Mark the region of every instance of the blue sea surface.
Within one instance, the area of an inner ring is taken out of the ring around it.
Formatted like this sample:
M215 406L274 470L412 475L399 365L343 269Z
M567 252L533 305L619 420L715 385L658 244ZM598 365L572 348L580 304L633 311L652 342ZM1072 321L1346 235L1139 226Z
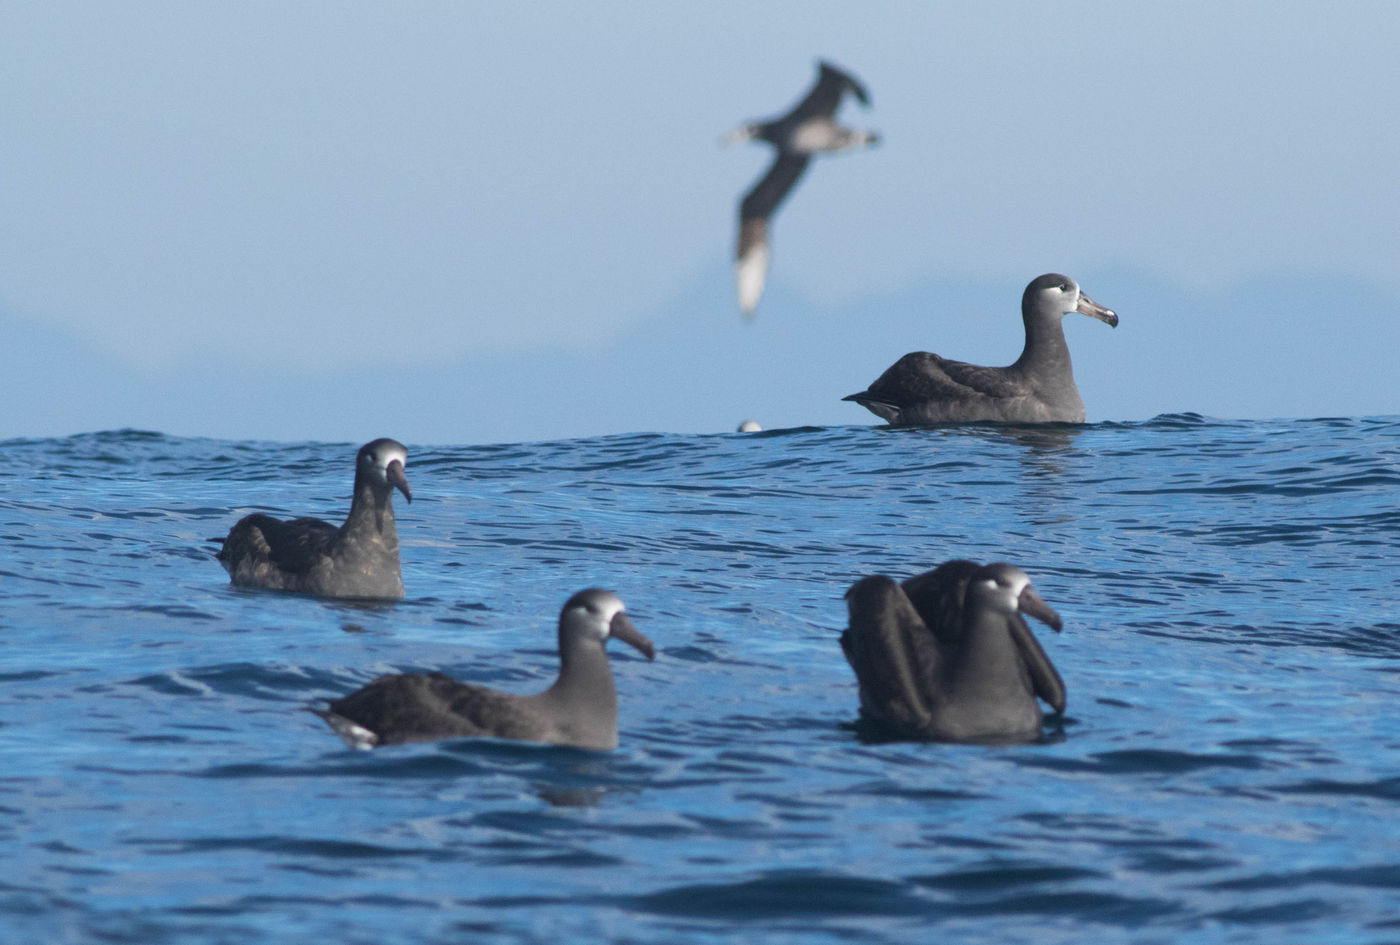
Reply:
M413 504L396 500L408 599L392 605L346 603L231 588L208 543L248 511L343 518L356 444L232 442L130 431L0 442L0 942L169 943L945 942L1050 943L1400 942L1400 607L1400 418L1225 422L1176 414L1143 423L1042 428L808 428L747 435L636 435L528 444L409 448ZM952 557L1017 562L1066 621L1063 635L1035 628L1069 687L1066 717L1036 744L991 746L861 741L854 682L837 643L848 585L869 573L909 576ZM513 692L543 689L556 674L555 623L564 599L590 584L615 588L659 651L654 663L619 645L610 651L621 702L621 747L611 754L472 738L351 752L307 708L390 672L434 669Z

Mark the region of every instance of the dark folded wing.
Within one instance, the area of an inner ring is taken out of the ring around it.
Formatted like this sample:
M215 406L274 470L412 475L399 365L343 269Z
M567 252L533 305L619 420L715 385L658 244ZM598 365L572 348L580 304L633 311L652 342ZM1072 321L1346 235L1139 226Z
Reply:
M313 518L300 518L284 522L273 519L261 529L268 548L268 558L284 572L298 574L307 572L318 562L326 557L339 531L337 527L325 521Z
M339 531L336 527L319 519L301 518L285 522L264 514L252 514L239 520L225 539L218 557L232 567L243 561L269 561L281 571L290 574L305 574L325 555Z
M381 677L359 690L331 703L330 711L375 733L382 744L429 740L456 736L485 735L513 738L530 738L535 734L529 725L518 721L517 697L485 688L464 684L440 673L392 675Z
M1021 392L1007 376L1005 368L991 368L949 360L928 352L913 352L902 357L863 392L846 398L863 402L870 401L902 408L932 402L963 400L978 397L1000 398L1013 396Z

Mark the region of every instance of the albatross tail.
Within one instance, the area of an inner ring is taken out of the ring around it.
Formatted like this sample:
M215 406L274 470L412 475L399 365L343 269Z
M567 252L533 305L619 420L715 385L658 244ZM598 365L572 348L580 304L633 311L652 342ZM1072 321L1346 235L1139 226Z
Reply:
M766 243L755 243L747 248L736 264L736 275L739 306L744 316L751 318L764 290L769 257L769 249Z

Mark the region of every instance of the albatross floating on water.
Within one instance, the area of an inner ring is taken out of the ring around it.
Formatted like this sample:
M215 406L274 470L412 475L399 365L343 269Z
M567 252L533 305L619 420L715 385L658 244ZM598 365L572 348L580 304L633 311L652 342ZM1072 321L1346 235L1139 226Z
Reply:
M439 673L386 675L349 695L331 702L327 710L315 710L351 747L367 749L380 745L432 740L460 736L485 736L603 750L617 748L617 696L604 644L611 636L630 644L652 660L654 644L637 630L626 615L622 601L612 592L595 588L578 592L565 603L559 619L558 639L561 667L557 681L541 694L520 696L459 682Z
M1119 317L1084 294L1073 279L1053 273L1039 276L1027 286L1021 302L1026 341L1018 361L1006 367L986 367L950 360L925 351L906 354L864 391L842 398L859 403L893 425L983 421L1026 423L1062 422L1083 423L1086 411L1073 377L1071 359L1063 331L1062 317L1073 311L1096 318L1115 328Z
M770 120L743 124L725 136L728 143L756 139L773 144L778 154L765 176L746 194L741 203L736 269L739 304L744 315L751 315L763 291L769 255L767 234L770 218L800 178L814 153L841 151L877 143L878 133L842 127L833 117L845 93L851 92L863 106L869 106L869 95L857 78L822 60L817 81L803 100L786 115Z
M1033 590L1023 570L1005 562L982 566L959 559L899 584L884 575L863 578L848 590L849 627L841 636L841 646L859 682L861 716L902 737L957 741L1034 739L1040 734L1042 719L1037 697L1062 713L1067 700L1063 682L1021 615L1028 614L1060 631L1061 619Z
M232 527L217 555L234 585L292 591L329 597L373 599L401 599L404 595L392 498L395 487L411 502L411 494L404 470L407 459L406 447L394 440L382 437L361 447L357 454L351 509L340 528L318 519L306 517L283 521L264 514L247 515Z

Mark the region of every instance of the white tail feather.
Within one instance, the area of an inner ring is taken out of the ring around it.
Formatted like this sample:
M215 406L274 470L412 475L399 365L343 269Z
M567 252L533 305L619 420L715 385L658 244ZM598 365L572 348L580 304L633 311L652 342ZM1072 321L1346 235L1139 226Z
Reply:
M762 243L752 246L736 263L736 272L739 306L744 315L751 315L755 309L763 292L764 288L769 258L769 247Z

